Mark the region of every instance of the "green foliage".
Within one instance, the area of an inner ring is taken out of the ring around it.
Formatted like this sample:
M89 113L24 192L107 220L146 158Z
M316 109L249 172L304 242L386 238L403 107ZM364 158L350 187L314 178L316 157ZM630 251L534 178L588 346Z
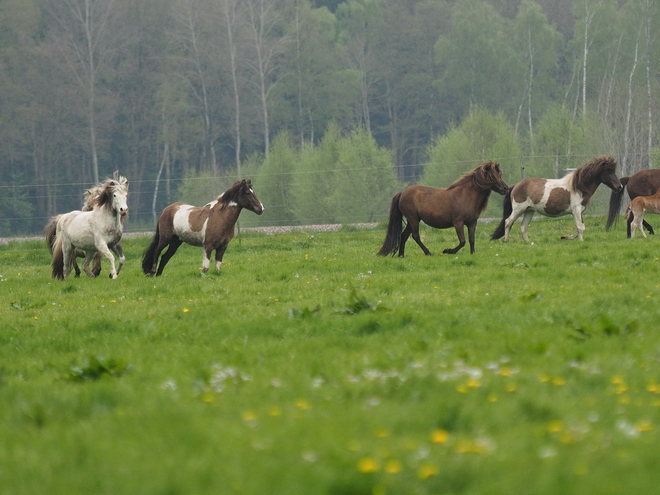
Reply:
M227 175L220 176L210 171L197 172L193 171L189 171L184 178L177 190L177 201L183 202L197 206L202 206L214 200L232 185L235 180L235 176Z
M397 187L397 180L390 154L386 149L379 148L372 136L364 129L356 129L348 136L341 140L340 147L337 160L333 195L328 199L334 210L334 218L340 223L374 222L386 216L391 199Z
M514 181L520 165L520 144L512 126L508 123L503 113L494 114L484 109L476 109L457 127L452 129L444 136L439 137L429 148L428 153L429 158L423 177L423 183L435 187L447 187L465 173L471 170L483 162L497 159L501 166L504 180L508 183Z
M120 377L132 367L122 359L107 359L99 355L94 355L84 360L79 364L73 365L69 368L68 375L68 379L75 382L83 382L87 380L97 380L104 377Z

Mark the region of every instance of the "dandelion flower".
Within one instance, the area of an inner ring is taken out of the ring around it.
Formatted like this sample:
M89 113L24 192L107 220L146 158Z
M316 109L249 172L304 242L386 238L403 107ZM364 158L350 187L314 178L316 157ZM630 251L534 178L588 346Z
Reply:
M280 407L276 406L271 406L268 411L269 416L276 417L276 416L280 416L282 413L282 411Z
M552 433L557 433L563 430L563 424L560 420L554 420L549 422L548 427L548 431Z
M438 474L438 468L431 464L427 463L420 466L417 471L417 475L421 480L425 480L429 478Z
M188 313L190 311L189 308L183 308L183 312L186 313Z
M566 384L566 379L562 377L556 377L552 379L552 383L557 386L562 386Z
M358 470L363 473L370 473L378 471L379 467L378 461L372 457L364 457L358 461Z
M300 399L297 399L295 404L297 408L301 410L305 410L310 409L311 406L307 400L303 398L298 398Z
M256 413L251 410L247 410L243 412L241 416L244 422L248 423L253 422L257 419Z
M387 461L385 465L385 471L389 474L396 474L401 472L403 467L401 462L395 459L392 459Z
M645 432L652 431L654 428L653 424L650 421L646 420L642 420L637 423L636 426L637 431L641 432Z
M431 437L430 438L433 443L438 443L442 444L447 442L449 435L447 431L443 429L436 429L431 433Z

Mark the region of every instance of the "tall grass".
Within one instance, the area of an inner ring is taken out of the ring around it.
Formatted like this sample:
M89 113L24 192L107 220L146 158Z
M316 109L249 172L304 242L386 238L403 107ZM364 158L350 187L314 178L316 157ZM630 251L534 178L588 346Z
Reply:
M200 275L201 251L184 245L159 278L145 278L138 261L148 239L125 239L127 262L117 280L107 280L107 265L100 279L50 280L48 251L42 243L16 243L0 248L0 493L23 494L95 493L406 494L469 493L584 494L657 492L660 413L659 252L656 238L626 240L623 225L605 234L603 218L589 218L584 242L559 240L574 229L572 220L532 222L529 232L533 245L523 244L516 225L509 244L487 241L493 225L478 226L476 254L440 255L442 249L457 244L453 231L424 230L424 241L437 256L425 257L411 240L404 259L375 257L385 232L379 229L324 233L302 232L271 236L248 234L230 244L221 274Z

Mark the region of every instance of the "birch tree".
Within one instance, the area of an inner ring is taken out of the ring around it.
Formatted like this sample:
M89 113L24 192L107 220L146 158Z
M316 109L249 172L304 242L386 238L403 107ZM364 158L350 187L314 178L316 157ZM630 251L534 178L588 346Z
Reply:
M93 182L99 182L98 134L97 125L99 86L99 76L119 47L120 40L117 22L121 17L120 5L114 0L50 0L47 5L48 10L56 22L52 32L59 50L85 97L89 131L89 152L91 156Z

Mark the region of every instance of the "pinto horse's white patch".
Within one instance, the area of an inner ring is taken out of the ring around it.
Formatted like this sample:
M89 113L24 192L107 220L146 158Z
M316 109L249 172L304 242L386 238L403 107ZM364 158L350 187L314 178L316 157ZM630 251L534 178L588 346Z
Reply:
M197 231L192 230L191 228L189 219L191 211L195 207L191 205L182 205L173 217L173 228L176 235L184 242L194 246L202 246L204 242L208 220L205 220L201 230Z

